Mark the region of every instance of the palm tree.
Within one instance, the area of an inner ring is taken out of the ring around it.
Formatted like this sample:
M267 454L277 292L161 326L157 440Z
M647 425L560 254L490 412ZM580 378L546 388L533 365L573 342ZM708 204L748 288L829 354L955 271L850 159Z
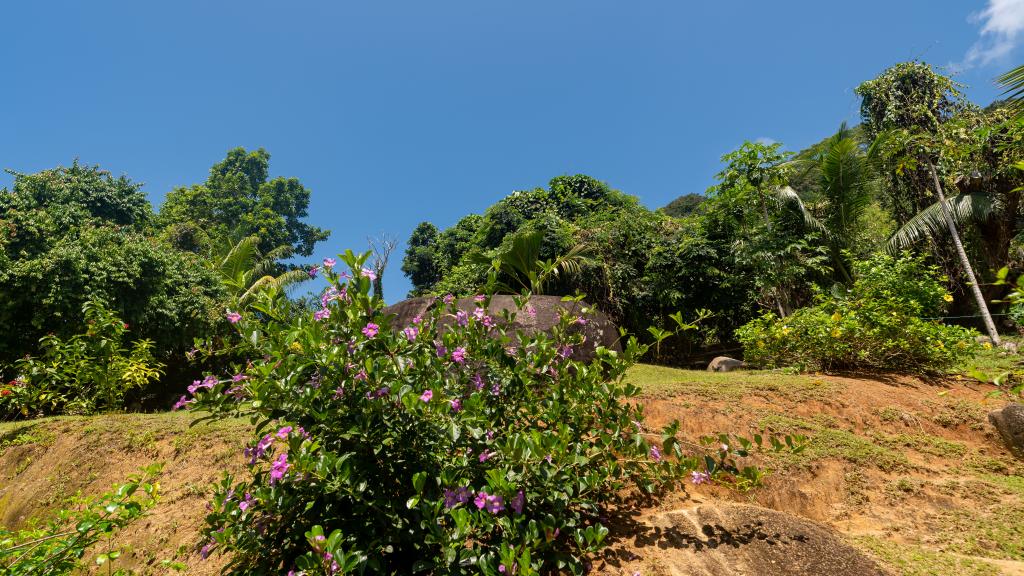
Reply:
M549 260L542 260L540 255L544 235L540 231L518 232L512 239L511 247L497 254L492 261L482 254L475 257L478 263L490 265L490 280L491 288L497 291L514 293L528 289L532 294L543 294L548 282L560 276L579 274L585 266L593 263L588 256L589 248L586 244L578 244L564 254Z
M815 207L819 217L812 216L795 191L787 186L778 192L780 200L797 208L803 215L805 223L823 234L828 244L835 270L843 282L851 283L852 279L843 252L852 248L862 227L865 212L873 200L878 183L876 172L856 132L848 128L844 121L836 133L820 145L819 149L808 158L791 161L794 166L814 175L817 195L820 200Z
M241 238L233 243L225 243L218 249L212 250L208 260L210 266L218 275L230 298L230 308L243 308L252 302L255 296L263 291L282 291L289 287L309 279L308 273L302 270L294 269L278 273L278 260L285 258L291 253L291 247L286 245L274 249L265 254L261 254L258 248L260 240L256 235Z
M1004 95L1007 95L1008 105L1011 108L1018 119L1024 117L1024 65L1020 65L1001 75L996 78L996 82L1000 85L1005 88Z
M985 299L961 239L957 224L974 218L984 218L991 214L991 203L987 202L983 194L971 198L955 197L947 199L932 157L934 147L929 134L912 134L902 130L896 130L879 136L873 147L883 147L887 141L898 141L897 150L910 151L908 158L927 168L938 201L915 215L894 234L890 241L889 251L897 251L922 238L938 236L944 226L953 242L956 253L990 338L994 344L999 345L1000 339Z

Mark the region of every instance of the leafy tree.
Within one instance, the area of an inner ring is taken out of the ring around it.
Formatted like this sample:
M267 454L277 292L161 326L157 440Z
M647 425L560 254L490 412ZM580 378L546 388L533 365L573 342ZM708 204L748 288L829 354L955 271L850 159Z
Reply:
M87 167L74 163L72 167L47 170L34 174L16 174L13 189L0 191L0 320L7 329L0 341L0 363L9 362L34 351L40 338L51 333L64 338L83 332L82 305L91 298L107 301L141 338L151 339L158 357L190 345L193 338L207 330L216 314L220 286L196 255L178 251L143 234L152 217L143 192L126 177L115 178L96 167Z
M690 193L678 197L661 209L665 214L675 217L685 217L695 212L698 208L707 198L700 194Z
M263 148L248 153L243 147L229 150L226 159L214 165L205 183L176 189L169 193L160 211L159 221L171 236L181 241L180 247L185 248L195 245L213 245L222 239L255 236L260 239L259 252L266 254L283 245L289 246L292 253L302 256L310 256L316 243L327 238L330 232L303 222L308 214L310 192L295 178L277 177L269 180L269 154Z
M421 222L414 231L407 242L406 254L403 260L401 270L410 280L414 287L414 294L433 285L441 279L441 270L438 264L437 244L439 232L436 226L429 222Z

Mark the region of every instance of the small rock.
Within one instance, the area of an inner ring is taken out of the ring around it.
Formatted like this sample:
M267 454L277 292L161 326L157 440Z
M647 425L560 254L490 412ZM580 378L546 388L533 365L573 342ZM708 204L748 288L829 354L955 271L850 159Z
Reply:
M1004 350L1010 353L1017 354L1019 349L1017 343L1009 341L1004 341L1000 347Z
M1024 404L1014 403L1008 405L1001 409L989 413L988 417L989 421L997 430L1011 453L1020 459L1024 459Z
M746 368L747 364L745 362L732 358L724 356L720 356L714 358L707 367L707 371L718 372L728 372L740 369Z
M988 336L983 335L979 335L975 337L975 341L980 344L984 344L987 343L991 344L992 342L991 338Z

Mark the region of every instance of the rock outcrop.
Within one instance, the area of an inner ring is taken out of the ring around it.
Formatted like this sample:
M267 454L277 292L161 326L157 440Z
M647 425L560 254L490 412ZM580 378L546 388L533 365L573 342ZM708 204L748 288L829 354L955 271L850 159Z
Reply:
M640 568L653 564L667 568L666 574L681 574L705 576L882 576L888 574L871 559L847 543L839 533L827 527L794 515L754 506L714 502L639 518L615 527L610 562L615 569L601 571L608 574L634 573Z
M539 332L548 332L559 322L561 314L579 315L581 309L590 306L585 303L565 302L558 296L534 296L530 299L533 315L518 310L512 295L496 295L491 297L487 312L500 322L503 310L517 311L516 318L512 325L503 327L510 335L517 331L521 332L526 336L531 336ZM587 315L587 322L573 327L585 336L585 344L574 348L571 359L582 362L588 362L594 358L597 347L602 346L615 351L621 351L617 327L605 314L595 311ZM435 297L418 297L405 300L383 309L385 313L396 315L391 324L393 329L400 330L409 325L417 315L426 315L435 306L445 306ZM456 301L457 308L471 314L476 307L476 302L471 298L461 298ZM449 325L455 321L449 317L442 320L442 325Z
M728 372L745 368L747 366L745 362L725 356L717 356L709 364L706 371L717 372Z
M1024 404L1012 403L1001 409L989 413L988 419L997 430L1011 453L1018 458L1024 459Z

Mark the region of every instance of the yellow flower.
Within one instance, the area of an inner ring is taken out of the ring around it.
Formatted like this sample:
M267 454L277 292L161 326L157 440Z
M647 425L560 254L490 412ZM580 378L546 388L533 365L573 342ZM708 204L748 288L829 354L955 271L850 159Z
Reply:
M837 312L831 316L832 323L833 322L837 322L841 320L842 316Z
M787 335L792 331L788 326L784 326L781 331L783 335Z
M986 349L990 349L992 348L992 344L989 342L985 342L984 341L983 346Z
M289 347L290 351L300 354L304 352L304 350L302 346L299 342L295 341L297 342L292 342L290 346Z
M832 337L836 338L840 336L842 332L839 328L833 328L831 332Z
M954 299L952 295L947 293L943 296L943 300L947 302L952 302Z

